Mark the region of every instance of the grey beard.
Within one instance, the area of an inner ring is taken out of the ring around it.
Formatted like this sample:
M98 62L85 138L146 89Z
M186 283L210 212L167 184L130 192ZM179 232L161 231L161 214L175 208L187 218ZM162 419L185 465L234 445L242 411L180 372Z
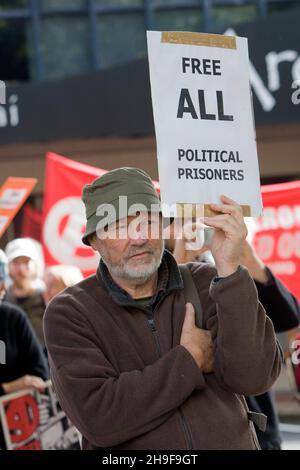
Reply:
M106 266L107 266L108 270L113 276L118 277L122 279L139 281L142 283L151 277L158 269L161 263L163 255L164 249L164 244L162 244L161 252L158 257L154 256L153 260L149 264L145 265L143 271L139 270L129 267L126 263L122 265L115 265L111 263L109 259L105 255L101 254L102 259Z

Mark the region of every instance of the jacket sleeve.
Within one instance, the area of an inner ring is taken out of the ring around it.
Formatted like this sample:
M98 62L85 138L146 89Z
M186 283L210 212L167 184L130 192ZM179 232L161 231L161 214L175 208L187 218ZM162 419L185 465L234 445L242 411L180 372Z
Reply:
M217 281L213 279L210 286L210 296L215 303L212 314L207 321L207 326L211 331L214 342L215 354L214 372L222 386L232 392L244 395L255 395L262 394L270 388L279 375L282 361L280 348L277 343L272 323L266 315L262 306L259 302L255 285L246 268L240 266L238 271L227 277Z
M293 296L279 279L274 276L270 270L266 267L269 279L267 283L261 283L255 280L259 299L265 309L268 316L273 321L274 328L277 333L287 331L297 327L299 325L300 315L300 307L297 299Z
M149 431L163 423L177 407L181 405L195 389L202 389L205 384L203 376L194 359L184 347L178 346L171 350L154 363L145 367L141 370L132 370L118 374L106 357L92 329L86 320L74 306L68 306L57 297L47 308L44 320L44 328L53 384L62 406L69 418L90 443L98 447L112 447Z
M49 372L46 359L35 333L26 315L22 310L14 305L6 304L6 306L9 310L9 314L12 325L11 327L17 340L18 368L16 379L28 374L36 376L46 380L49 378ZM0 396L5 394L4 388L0 384Z
M23 370L23 375L30 374L41 378L45 380L49 379L49 372L47 363L45 355L34 331L30 323L25 314L20 315L16 333L18 338L19 344L19 348L21 359L20 358L21 367Z

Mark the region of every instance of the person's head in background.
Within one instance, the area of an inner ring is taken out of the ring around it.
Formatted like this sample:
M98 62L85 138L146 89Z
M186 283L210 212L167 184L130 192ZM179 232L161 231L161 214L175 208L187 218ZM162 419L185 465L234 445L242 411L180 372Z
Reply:
M164 233L165 247L166 249L172 253L174 251L177 234L179 230L179 224L178 219L175 218L172 222L167 228L168 231Z
M45 288L43 295L45 303L48 304L51 299L56 295L66 288L75 285L83 279L83 275L78 267L69 265L57 265L46 268L44 276Z
M7 258L4 252L0 248L0 303L3 301L6 293L6 283L8 274L7 265Z
M213 233L213 230L207 227L205 230L201 221L194 218L186 219L175 218L173 223L169 228L168 237L165 241L166 248L172 253L178 264L184 264L189 262L198 261L208 262L214 265L214 261L210 251L210 244Z
M8 261L8 267L9 275L13 284L12 288L17 296L19 294L24 296L32 294L37 288L41 289L41 279L43 275L44 266L43 253L39 242L30 238L18 238L8 243L5 250Z

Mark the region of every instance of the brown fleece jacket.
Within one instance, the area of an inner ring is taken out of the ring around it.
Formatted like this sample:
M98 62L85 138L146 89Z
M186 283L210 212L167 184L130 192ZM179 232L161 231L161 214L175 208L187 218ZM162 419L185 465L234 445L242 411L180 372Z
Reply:
M214 373L203 374L190 354L179 342L185 314L185 302L182 281L178 267L172 255L165 252L159 275L158 291L152 302L152 312L144 308L113 283L102 261L96 274L68 289L52 300L46 311L44 322L45 335L54 386L64 410L83 436L83 449L107 448L135 450L220 449L257 449L257 443L252 423L249 422L242 395L258 395L269 389L280 373L281 357L277 346L272 324L258 300L255 286L246 269L242 267L231 276L215 281L216 271L212 266L196 263L189 264L203 306L205 327L211 331L214 343Z

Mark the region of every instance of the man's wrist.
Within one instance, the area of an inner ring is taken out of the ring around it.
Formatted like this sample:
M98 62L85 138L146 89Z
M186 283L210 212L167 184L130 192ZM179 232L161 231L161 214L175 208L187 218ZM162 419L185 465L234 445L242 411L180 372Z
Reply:
M273 277L271 272L267 266L264 266L264 273L259 276L258 275L252 276L251 272L249 271L255 282L262 285L267 286L272 285L274 282Z
M239 266L239 264L235 264L233 265L228 265L220 267L216 266L217 272L217 276L220 278L224 278L229 276L233 274L238 270Z
M255 262L247 265L246 263L245 265L249 272L251 276L254 280L259 282L262 283L267 283L269 279L269 278L266 267L262 262Z

